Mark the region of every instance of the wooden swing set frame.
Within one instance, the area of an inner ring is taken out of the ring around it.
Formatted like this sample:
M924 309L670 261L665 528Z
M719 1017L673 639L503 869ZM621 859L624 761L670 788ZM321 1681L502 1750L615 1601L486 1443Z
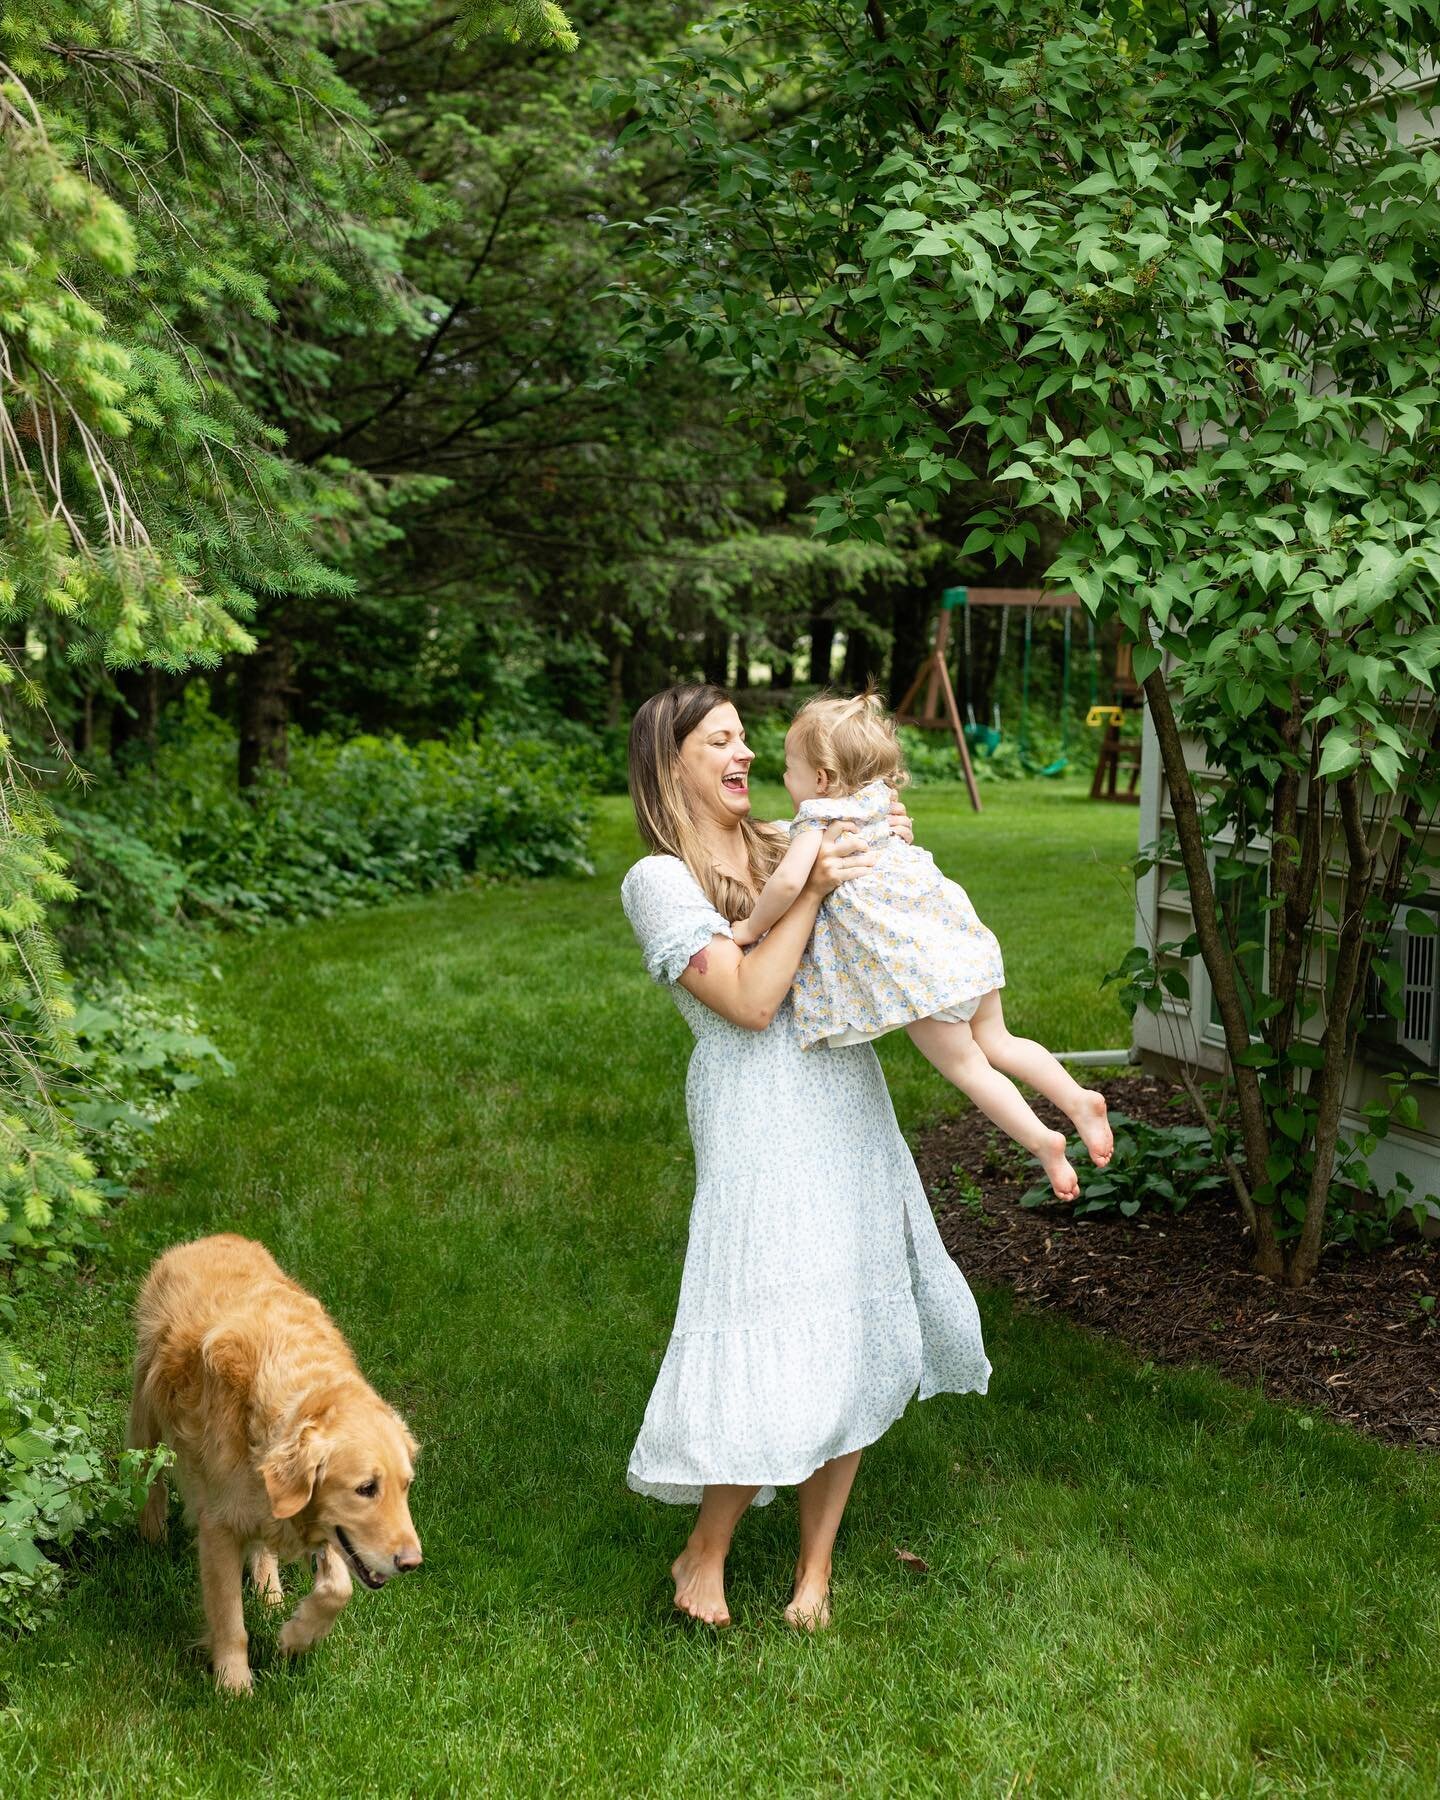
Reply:
M950 730L954 737L972 808L978 814L983 809L947 661L951 611L963 606L1075 608L1083 604L1075 593L1028 589L956 587L945 589L933 646L896 709L896 722L924 729ZM918 711L913 706L923 685L925 695Z

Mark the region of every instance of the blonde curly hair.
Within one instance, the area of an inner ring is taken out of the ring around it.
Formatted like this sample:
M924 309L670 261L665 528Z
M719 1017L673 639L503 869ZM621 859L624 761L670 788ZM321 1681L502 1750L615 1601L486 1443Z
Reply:
M812 768L829 774L837 794L847 796L880 778L898 790L909 782L896 726L878 693L868 690L849 699L822 694L805 703L796 714L788 735L792 747Z

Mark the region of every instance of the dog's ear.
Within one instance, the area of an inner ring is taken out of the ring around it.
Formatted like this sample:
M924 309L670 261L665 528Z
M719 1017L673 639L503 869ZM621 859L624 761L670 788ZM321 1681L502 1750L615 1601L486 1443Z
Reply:
M273 1514L278 1519L288 1519L299 1513L309 1502L323 1470L326 1448L314 1420L300 1422L293 1433L275 1446L260 1468Z

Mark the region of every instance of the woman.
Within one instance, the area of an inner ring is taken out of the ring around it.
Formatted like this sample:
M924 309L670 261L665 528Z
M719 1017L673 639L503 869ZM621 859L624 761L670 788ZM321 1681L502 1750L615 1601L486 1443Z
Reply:
M668 986L697 1039L687 1078L687 1105L698 1181L675 1328L629 1465L629 1485L643 1494L700 1507L693 1531L672 1568L677 1609L713 1625L729 1624L723 1570L734 1528L748 1505L768 1503L778 1484L798 1487L800 1548L787 1622L811 1631L829 1624L831 1551L863 1448L883 1434L915 1393L984 1391L989 1373L973 1296L943 1247L870 1045L802 1052L786 999L823 895L874 865L841 826L831 827L801 899L748 953L734 945L729 922L747 914L786 843L783 833L749 819L748 771L752 758L735 705L717 687L673 687L644 703L630 732L630 789L641 834L652 851L626 874L621 897L652 977Z

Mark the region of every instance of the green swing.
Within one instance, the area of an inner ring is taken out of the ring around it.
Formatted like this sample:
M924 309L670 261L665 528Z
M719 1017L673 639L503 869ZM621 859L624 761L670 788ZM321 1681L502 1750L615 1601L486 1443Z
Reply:
M1072 631L1071 608L1066 606L1064 614L1062 668L1061 721L1061 743L1059 756L1043 765L1034 761L1029 754L1028 733L1028 708L1034 607L1027 605L1025 613L1022 671L1021 711L1017 747L1022 765L1027 772L1045 777L1056 777L1067 769L1070 726L1070 690ZM1092 687L1094 683L1094 624L1087 614L1091 639Z
M977 752L989 756L1001 742L1001 735L998 704L993 708L993 722L988 725L977 722L973 705L971 615L970 606L961 600L964 653L964 687L966 722L963 729L966 742ZM1002 611L1000 656L1003 661L1005 643L1006 618ZM963 596L965 589L953 590Z

